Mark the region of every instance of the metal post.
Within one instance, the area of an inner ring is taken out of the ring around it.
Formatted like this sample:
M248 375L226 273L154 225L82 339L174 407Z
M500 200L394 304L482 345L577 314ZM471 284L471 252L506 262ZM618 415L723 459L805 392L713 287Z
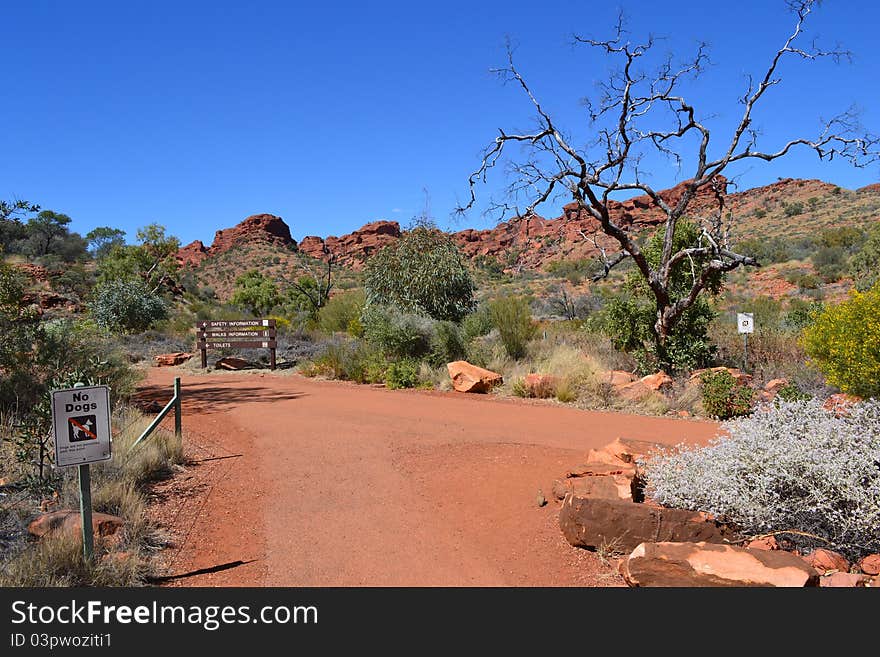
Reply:
M747 368L747 357L748 337L748 333L743 333L744 337L744 351L743 368L744 373Z
M271 347L270 352L270 362L271 370L275 371L276 367L276 349Z
M90 485L90 468L89 464L83 464L78 466L78 474L80 493L80 507L82 527L82 533L84 557L87 562L92 562L94 554L94 542L92 522L92 507Z
M174 383L175 415L175 435L178 439L182 437L182 415L181 392L181 381L180 377L175 377Z
M92 510L90 476L90 465L87 463L78 466L78 479L80 491L80 507L84 558L88 562L92 561L94 554L94 542L92 520ZM81 382L74 383L74 388L80 388L86 385Z

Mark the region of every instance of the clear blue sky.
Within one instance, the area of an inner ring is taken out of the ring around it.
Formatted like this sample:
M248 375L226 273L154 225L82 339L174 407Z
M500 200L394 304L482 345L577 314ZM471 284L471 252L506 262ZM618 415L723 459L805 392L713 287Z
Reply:
M0 71L4 95L0 108L0 198L22 198L70 215L81 234L100 224L124 228L133 240L135 228L156 220L185 243L197 238L209 243L216 229L229 227L250 214L266 212L283 216L294 236L342 234L381 217L406 223L424 207L423 189L430 191L431 212L445 228L486 227L494 223L476 211L453 223L449 213L467 194L467 177L498 128L529 128L532 114L526 99L512 87L502 85L487 70L504 62L505 35L518 42L517 63L547 107L585 138L589 136L579 101L606 72L604 60L571 44L571 33L608 36L619 9L626 11L633 38L650 32L667 37L660 50L688 54L698 40L709 41L714 64L689 92L702 114L723 125L739 115L746 73L759 74L794 23L780 0L741 0L735 3L573 2L504 0L380 3L312 2L0 1L0 24L4 25ZM853 64L787 62L781 70L785 82L772 91L756 117L768 149L792 135L813 135L819 116L829 116L857 102L869 129L880 133L880 55L876 47L880 4L871 0L826 1L814 15L809 30L829 45L839 41L855 53ZM880 180L878 166L859 171L841 163L824 164L806 150L777 164L738 170L741 188L765 184L781 176L821 178L851 189ZM660 188L677 182L678 172L661 161L653 164L651 183ZM479 196L483 203L505 182L500 174ZM558 216L558 207L544 207L543 216Z

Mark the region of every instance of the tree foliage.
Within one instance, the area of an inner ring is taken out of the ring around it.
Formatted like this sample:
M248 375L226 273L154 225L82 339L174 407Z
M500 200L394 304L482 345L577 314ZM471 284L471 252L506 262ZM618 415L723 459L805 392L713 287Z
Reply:
M110 282L124 280L141 280L150 292L156 293L176 286L178 282L179 266L175 257L179 247L179 240L173 236L167 236L163 226L153 223L137 230L137 239L138 243L134 245L114 244L98 263L98 284L103 285Z
M647 372L667 366L674 371L709 365L715 351L708 336L709 325L715 315L705 297L698 298L685 312L667 337L661 353L654 327L656 305L653 295L639 271L631 271L627 277L623 295L609 300L598 319L599 327L610 337L616 348L633 354L643 370ZM693 278L709 255L696 254L692 259L678 261L671 270L668 285L670 299L673 303L690 293ZM672 243L674 249L682 249L700 236L700 228L691 222L683 221L676 224L676 234ZM665 227L661 227L645 246L643 252L647 261L654 267L660 261L665 242ZM706 290L716 296L722 288L722 275L718 273L706 281Z
M125 231L119 229L106 226L97 227L86 234L85 238L89 245L95 258L99 260L107 256L114 248L124 246Z
M232 303L248 310L254 316L261 317L267 314L282 301L278 287L275 282L265 276L259 270L251 270L236 278L236 286L231 299Z
M138 279L123 280L105 282L97 288L91 307L91 313L98 325L112 332L123 333L137 333L148 329L154 322L167 318L168 310L166 302L153 291L148 289L143 281Z
M474 283L464 258L451 237L430 225L419 225L402 235L398 241L387 246L367 260L364 272L367 305L392 305L406 312L421 313L440 320L459 321L474 308Z

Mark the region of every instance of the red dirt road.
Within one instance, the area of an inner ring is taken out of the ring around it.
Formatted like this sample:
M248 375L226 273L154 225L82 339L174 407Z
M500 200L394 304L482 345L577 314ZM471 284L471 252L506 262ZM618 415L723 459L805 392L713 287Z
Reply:
M171 481L157 487L156 516L173 537L175 546L164 553L172 584L182 586L615 586L621 579L592 553L568 546L557 526L558 504L551 496L551 482L580 461L587 449L604 445L619 436L670 443L707 441L718 430L714 423L585 411L549 404L454 393L403 391L307 379L297 375L268 373L187 375L174 368L151 369L141 395L160 400L169 398L173 377L182 374L185 434L192 463ZM535 502L540 488L549 501L542 509Z

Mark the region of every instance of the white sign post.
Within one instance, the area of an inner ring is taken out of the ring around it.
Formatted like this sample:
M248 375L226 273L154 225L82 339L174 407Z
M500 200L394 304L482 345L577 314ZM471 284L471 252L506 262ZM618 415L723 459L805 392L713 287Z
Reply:
M753 313L737 313L737 322L738 332L744 335L744 351L743 370L746 370L747 358L747 353L748 335L754 332L754 317Z
M78 467L81 502L81 512L84 557L90 561L93 557L93 538L89 464L111 459L111 441L109 388L105 386L83 386L79 384L72 389L57 390L52 392L51 400L55 449L55 467Z

